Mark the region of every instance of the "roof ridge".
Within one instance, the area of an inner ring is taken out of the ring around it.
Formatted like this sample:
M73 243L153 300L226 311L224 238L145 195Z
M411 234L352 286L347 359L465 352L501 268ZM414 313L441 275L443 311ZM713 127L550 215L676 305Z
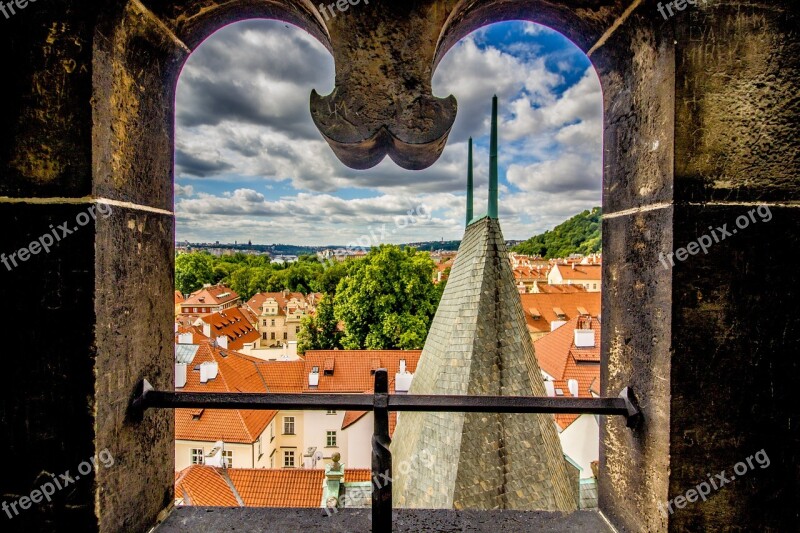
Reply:
M234 497L242 508L246 506L244 501L230 478L227 473L226 468L216 469L217 473L229 487Z

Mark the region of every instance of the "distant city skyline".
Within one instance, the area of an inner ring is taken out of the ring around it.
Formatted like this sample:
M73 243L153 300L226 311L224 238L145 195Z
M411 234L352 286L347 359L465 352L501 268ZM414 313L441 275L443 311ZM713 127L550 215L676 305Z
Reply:
M311 36L282 22L258 20L233 24L212 35L190 58L178 83L176 129L176 241L280 243L303 246L346 245L366 236L380 236L372 245L461 239L464 228L467 138L475 137L475 215L485 212L488 177L488 148L491 95L500 97L500 218L506 239L522 240L551 228L583 210L600 205L602 164L602 98L599 80L587 57L562 35L542 26L517 21L488 26L466 37L445 56L434 75L433 86L435 96L455 95L459 105L458 117L442 157L431 168L417 172L403 170L387 159L371 170L352 171L339 162L312 123L308 103L312 88L325 95L333 89L334 69L330 53ZM411 223L401 223L408 212L425 212Z

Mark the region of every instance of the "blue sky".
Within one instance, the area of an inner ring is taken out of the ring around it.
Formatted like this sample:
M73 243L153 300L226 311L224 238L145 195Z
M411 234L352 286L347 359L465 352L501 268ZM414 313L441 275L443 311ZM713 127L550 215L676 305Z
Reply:
M382 241L395 243L461 238L464 224L467 140L472 135L475 143L476 214L484 212L487 192L489 124L492 94L500 98L500 219L506 239L523 239L549 228L582 210L600 205L602 162L602 99L599 81L587 57L562 35L542 26L518 21L487 26L463 39L443 58L434 75L433 90L436 96L456 95L460 110L441 160L425 171L406 171L387 158L371 170L357 171L345 167L335 157L311 121L308 101L312 88L325 95L333 90L334 66L332 57L320 43L298 28L278 21L252 20L225 27L200 46L188 60L178 84L176 128L176 204L178 240L326 245L345 245L384 227ZM408 210L425 215L407 218Z

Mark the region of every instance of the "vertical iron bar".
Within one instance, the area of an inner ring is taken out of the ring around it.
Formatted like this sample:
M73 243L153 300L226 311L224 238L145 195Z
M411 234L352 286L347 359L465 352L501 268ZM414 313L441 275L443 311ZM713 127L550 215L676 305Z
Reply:
M392 529L392 459L389 447L391 440L389 434L388 387L388 374L386 369L379 369L375 371L374 394L374 431L372 439L372 529L373 533L391 533Z

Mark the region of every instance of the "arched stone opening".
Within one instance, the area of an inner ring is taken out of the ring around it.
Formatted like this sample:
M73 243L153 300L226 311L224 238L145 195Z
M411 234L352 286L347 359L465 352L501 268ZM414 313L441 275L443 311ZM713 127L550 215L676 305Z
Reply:
M505 16L541 22L567 35L591 56L603 83L605 105L604 252L605 257L604 366L606 394L633 385L645 411L645 425L632 433L616 421L605 421L600 467L608 471L599 504L614 525L637 531L679 531L696 528L796 529L798 428L791 407L800 374L794 353L798 332L793 316L799 282L786 250L798 246L796 159L800 110L796 99L798 72L797 11L789 1L765 5L726 0L690 7L665 21L651 2L579 0L554 6L552 2L374 2L363 20L339 17L326 28L337 65L360 38L366 64L386 65L390 80L407 71L410 88L435 65L436 57L471 26ZM172 386L172 303L162 298L172 290L174 222L172 210L172 106L175 77L191 47L221 24L252 16L268 16L267 9L327 38L312 2L114 1L91 3L67 0L53 4L38 3L17 14L0 37L13 92L2 112L2 218L13 231L2 232L2 250L19 250L56 225L101 202L116 211L46 254L8 271L7 296L21 316L34 317L18 328L20 339L47 339L24 357L6 358L8 385L2 393L3 456L14 458L1 482L3 494L25 495L40 485L39 473L65 471L106 447L115 455L115 469L97 472L93 481L7 523L21 530L147 530L172 498L172 418L165 412L152 412L138 425L125 418L134 383L146 376L159 390ZM697 238L710 225L722 225L761 203L770 207L775 218L720 244L714 252L665 270L658 265L658 257ZM660 512L659 504L741 461L764 447L773 463L768 473L755 472L714 494L717 500L685 507L674 513ZM399 21L427 46L410 49L401 41L372 42L371 22L396 27Z

